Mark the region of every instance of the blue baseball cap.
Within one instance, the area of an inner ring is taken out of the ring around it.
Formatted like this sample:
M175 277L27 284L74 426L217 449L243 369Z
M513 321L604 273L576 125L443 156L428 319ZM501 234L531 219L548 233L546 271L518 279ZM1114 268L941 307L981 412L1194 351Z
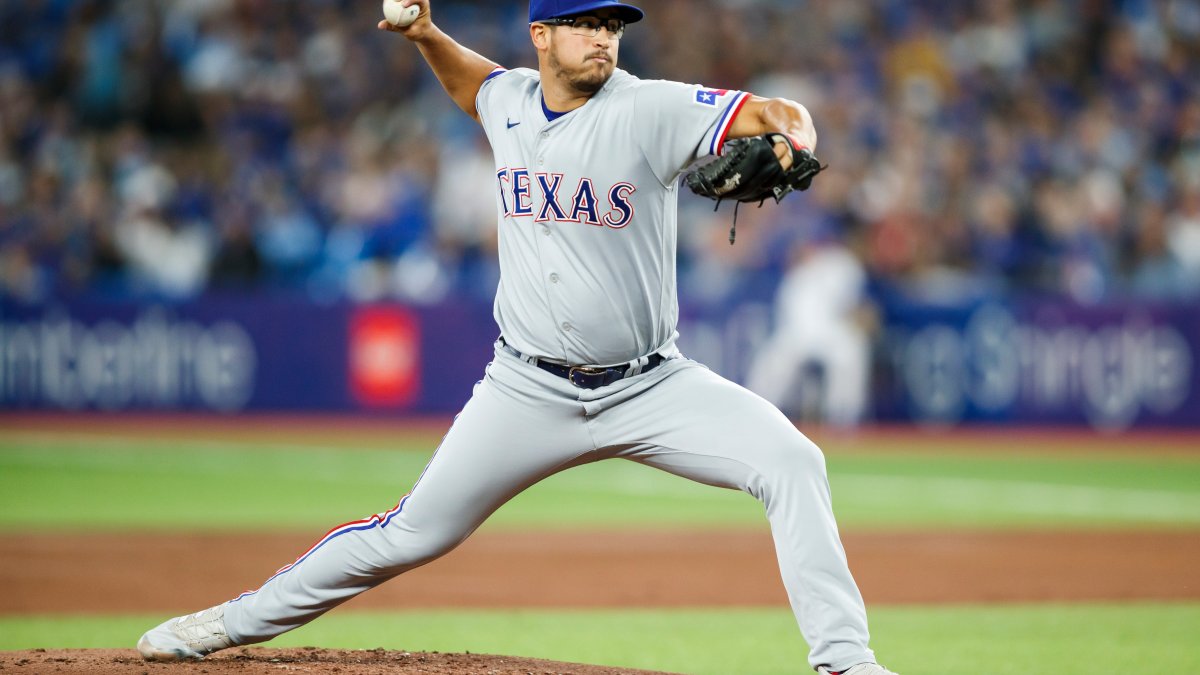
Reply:
M644 16L644 12L635 6L610 0L531 0L529 6L529 23L557 18L578 16L599 9L611 8L618 11L618 17L628 23L640 21Z

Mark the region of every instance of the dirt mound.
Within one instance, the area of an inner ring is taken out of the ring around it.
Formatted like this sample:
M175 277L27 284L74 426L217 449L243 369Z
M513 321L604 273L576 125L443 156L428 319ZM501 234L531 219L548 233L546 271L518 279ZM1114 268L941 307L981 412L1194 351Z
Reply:
M0 670L29 673L65 675L169 675L173 673L192 675L248 675L290 673L335 673L339 675L463 675L656 675L650 671L635 670L514 657L476 654L452 654L394 651L380 649L364 650L236 648L213 655L200 662L170 663L146 663L134 650L31 650L0 653Z

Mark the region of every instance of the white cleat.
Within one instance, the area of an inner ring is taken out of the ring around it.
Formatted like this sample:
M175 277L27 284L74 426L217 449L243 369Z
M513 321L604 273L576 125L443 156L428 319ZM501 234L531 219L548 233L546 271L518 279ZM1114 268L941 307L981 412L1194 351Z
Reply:
M844 671L834 671L825 666L820 666L816 669L819 675L897 675L897 674L875 663L863 663L854 666Z
M225 608L224 604L195 613L171 619L145 633L137 642L137 649L146 661L169 661L198 660L211 653L235 645L225 630L223 617Z

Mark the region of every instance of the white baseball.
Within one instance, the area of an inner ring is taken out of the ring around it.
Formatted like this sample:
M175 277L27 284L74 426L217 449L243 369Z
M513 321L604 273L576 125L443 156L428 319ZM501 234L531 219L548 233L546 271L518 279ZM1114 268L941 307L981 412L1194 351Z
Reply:
M403 6L401 0L383 0L382 9L386 20L393 25L399 27L404 27L413 23L421 11L419 5Z

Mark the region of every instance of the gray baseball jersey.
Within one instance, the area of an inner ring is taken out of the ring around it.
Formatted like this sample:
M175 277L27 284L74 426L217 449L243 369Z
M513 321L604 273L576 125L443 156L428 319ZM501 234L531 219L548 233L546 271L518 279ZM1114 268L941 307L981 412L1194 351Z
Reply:
M410 493L392 509L335 528L295 562L224 607L224 627L234 645L261 642L307 622L363 591L445 554L471 534L492 512L530 485L557 472L589 462L617 458L638 462L703 483L745 491L765 504L786 588L801 630L810 647L810 663L842 670L870 660L865 609L838 538L821 451L770 403L679 354L675 346L677 313L675 266L677 177L695 159L717 152L746 94L660 81L643 81L619 70L586 105L560 117L544 109L538 72L497 70L480 88L476 105L495 153L502 279L494 308L502 334L493 361ZM632 364L614 380L580 385L555 363L580 365Z
M494 72L477 95L476 106L495 155L501 280L495 303L495 318L506 340L521 352L575 364L610 364L628 361L658 350L669 350L676 337L678 313L675 265L679 172L700 157L716 153L747 94L664 81L641 80L619 69L599 92L583 106L556 119L546 120L538 71L520 69Z

